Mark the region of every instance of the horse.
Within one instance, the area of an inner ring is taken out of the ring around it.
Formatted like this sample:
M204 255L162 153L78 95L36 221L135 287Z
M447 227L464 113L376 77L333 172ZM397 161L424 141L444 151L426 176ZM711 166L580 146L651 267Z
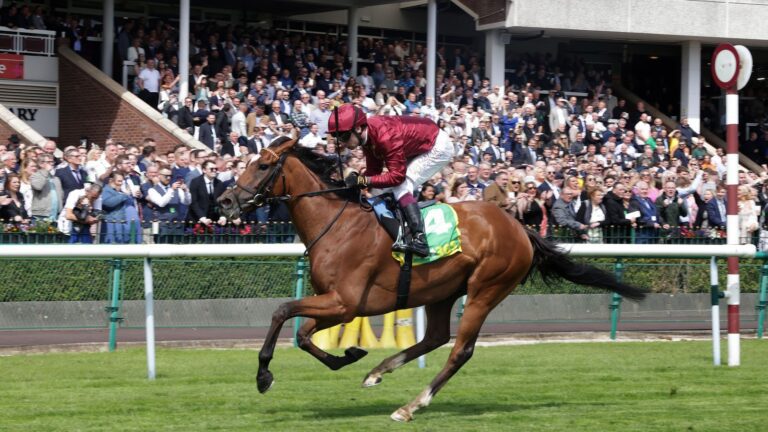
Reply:
M347 349L342 357L321 350L310 339L314 332L351 321L354 317L380 315L396 310L396 288L400 268L391 251L392 240L378 222L375 215L358 204L359 190L344 188L344 182L332 176L338 161L304 148L297 148L295 139L281 136L261 151L257 160L251 162L233 187L221 195L218 201L221 213L232 220L270 199L286 201L298 235L307 248L311 264L311 284L316 295L284 303L276 309L258 359L257 386L260 393L268 392L274 381L269 368L279 333L285 321L296 316L306 318L297 333L297 345L333 371L360 360L368 352L356 347ZM427 324L425 337L413 346L385 359L368 373L362 382L364 387L379 385L383 376L450 341L450 317L453 304L463 295L468 296L453 347L445 365L433 380L415 399L394 411L390 418L397 421L410 421L418 409L428 406L435 395L472 356L481 327L490 312L535 270L547 284L561 278L575 283L607 289L630 299L639 300L645 296L642 290L619 281L611 274L586 264L574 262L558 247L525 227L497 205L484 202L465 202L452 205L458 217L462 251L438 261L413 267L407 308L425 306Z

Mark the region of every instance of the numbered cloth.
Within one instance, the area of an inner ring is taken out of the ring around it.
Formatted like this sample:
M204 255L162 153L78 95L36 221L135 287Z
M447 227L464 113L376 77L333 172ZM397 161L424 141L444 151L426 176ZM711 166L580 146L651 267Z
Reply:
M460 232L458 228L458 217L452 206L445 204L436 204L431 206L421 209L422 216L424 223L425 232L430 249L430 255L426 257L413 256L413 266L430 263L455 254L461 252ZM404 253L400 252L392 252L393 257L402 265L404 261Z

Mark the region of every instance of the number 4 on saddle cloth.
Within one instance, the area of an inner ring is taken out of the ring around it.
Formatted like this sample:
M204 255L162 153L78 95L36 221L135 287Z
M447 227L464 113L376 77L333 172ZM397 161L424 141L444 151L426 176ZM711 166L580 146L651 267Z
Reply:
M460 232L458 228L458 218L456 212L450 205L429 201L419 202L424 224L424 229L430 249L430 255L426 257L413 256L413 266L430 263L455 254L461 252ZM369 199L378 220L397 244L403 241L403 236L410 236L410 230L405 227L404 223L405 219L392 193L386 193ZM393 258L399 262L401 266L405 264L405 253L393 251Z

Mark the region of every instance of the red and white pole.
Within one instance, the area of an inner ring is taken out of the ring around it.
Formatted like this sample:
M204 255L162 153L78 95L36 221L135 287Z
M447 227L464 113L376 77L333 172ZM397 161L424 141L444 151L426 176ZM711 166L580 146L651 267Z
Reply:
M726 90L726 145L727 161L726 194L727 204L726 208L727 214L727 245L736 245L740 243L739 235L738 200L738 89L733 85ZM740 366L740 360L740 290L739 261L737 256L728 256L727 261L727 292L726 290L728 320L727 327L728 366Z

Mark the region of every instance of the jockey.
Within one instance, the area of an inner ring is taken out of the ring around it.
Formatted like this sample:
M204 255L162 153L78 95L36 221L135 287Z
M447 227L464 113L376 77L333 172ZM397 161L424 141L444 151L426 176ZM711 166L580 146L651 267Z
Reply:
M392 248L396 250L409 250L420 256L425 257L429 255L429 248L424 231L424 225L414 191L451 161L454 155L454 146L448 134L438 128L435 122L425 118L392 116L375 116L368 118L361 109L351 104L344 104L330 115L328 122L328 133L339 132L339 145L352 149L361 145L366 157L366 170L361 174L353 173L347 177L346 181L349 186L358 187L362 189L369 187L383 189L377 193L391 191L394 195L403 211L412 235L412 244L400 245L397 241Z

